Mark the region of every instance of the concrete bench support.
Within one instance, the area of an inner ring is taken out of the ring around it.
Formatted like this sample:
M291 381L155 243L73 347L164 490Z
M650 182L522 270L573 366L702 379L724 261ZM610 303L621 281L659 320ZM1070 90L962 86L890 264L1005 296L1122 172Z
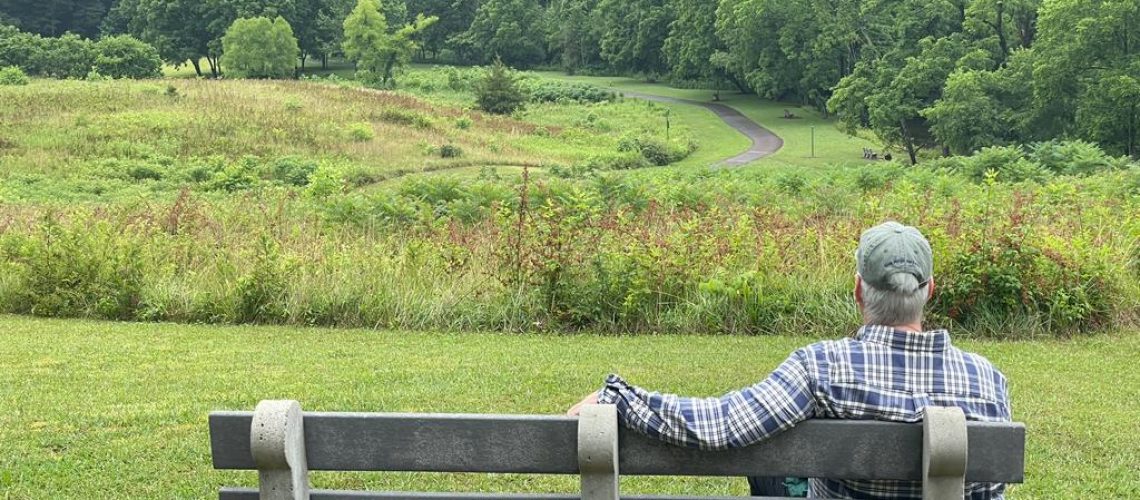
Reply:
M278 401L266 400L258 404L253 416L250 435L250 450L259 474L260 500L309 500L310 496L301 406L297 401Z
M619 500L618 441L618 429L616 409L613 405L588 405L581 409L578 425L578 462L581 476L581 500Z
M964 491L968 451L967 428L964 413L958 408L927 406L923 426L923 500L956 500L964 497Z

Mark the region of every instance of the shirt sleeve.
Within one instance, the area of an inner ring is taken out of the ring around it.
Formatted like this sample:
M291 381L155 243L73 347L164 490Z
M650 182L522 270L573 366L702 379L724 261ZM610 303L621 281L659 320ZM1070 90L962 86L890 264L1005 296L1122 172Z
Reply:
M815 406L812 385L804 360L804 352L796 351L765 379L752 386L728 393L718 398L691 398L653 392L628 384L619 376L610 374L598 398L600 404L615 404L619 418L625 426L648 435L676 445L711 450L742 447L761 441L793 426L812 416Z

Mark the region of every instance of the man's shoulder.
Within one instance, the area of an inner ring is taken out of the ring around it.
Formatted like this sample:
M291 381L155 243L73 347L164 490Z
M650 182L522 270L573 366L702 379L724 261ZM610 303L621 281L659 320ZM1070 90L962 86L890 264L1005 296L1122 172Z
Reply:
M792 353L792 357L797 359L801 362L818 369L845 359L850 359L849 353L854 349L858 349L856 340L849 338L821 340L807 345Z
M952 346L949 351L956 353L962 360L964 364L974 368L979 378L991 380L996 384L1003 386L1007 383L1007 379L1004 373L984 355L978 353L957 348Z
M821 340L805 346L795 352L805 356L818 357L833 357L839 353L844 353L863 348L861 341L848 337L837 339L833 339Z

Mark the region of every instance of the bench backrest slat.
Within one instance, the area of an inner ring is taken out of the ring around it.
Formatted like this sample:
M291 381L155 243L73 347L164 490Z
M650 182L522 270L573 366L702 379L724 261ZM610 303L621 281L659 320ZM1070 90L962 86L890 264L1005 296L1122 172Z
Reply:
M500 415L432 415L305 412L303 422L309 470L459 472L577 474L577 419L568 417ZM789 476L858 479L921 480L922 426L871 421L809 420L761 444L722 452L704 452L676 447L622 429L619 442L621 475ZM968 423L969 451L966 480L982 482L1023 482L1025 430L1021 423ZM249 446L251 412L214 412L209 417L214 468L255 470Z
M311 500L581 500L581 495L555 494L515 494L493 493L432 493L410 492L377 492L316 490L311 493ZM741 500L740 496L718 497L671 496L651 495L623 495L622 500ZM222 488L219 495L219 500L259 500L258 490L250 488ZM765 500L782 500L778 498L765 497Z

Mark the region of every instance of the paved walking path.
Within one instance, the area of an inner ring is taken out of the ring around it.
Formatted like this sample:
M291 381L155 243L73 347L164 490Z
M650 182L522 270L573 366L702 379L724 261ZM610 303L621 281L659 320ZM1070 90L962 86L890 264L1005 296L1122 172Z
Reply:
M714 113L730 126L746 136L752 141L750 148L743 153L719 162L716 166L738 167L773 154L783 147L783 140L767 129L761 126L735 109L723 104L705 102L619 90L624 95L628 97L658 102L684 104L705 107Z

